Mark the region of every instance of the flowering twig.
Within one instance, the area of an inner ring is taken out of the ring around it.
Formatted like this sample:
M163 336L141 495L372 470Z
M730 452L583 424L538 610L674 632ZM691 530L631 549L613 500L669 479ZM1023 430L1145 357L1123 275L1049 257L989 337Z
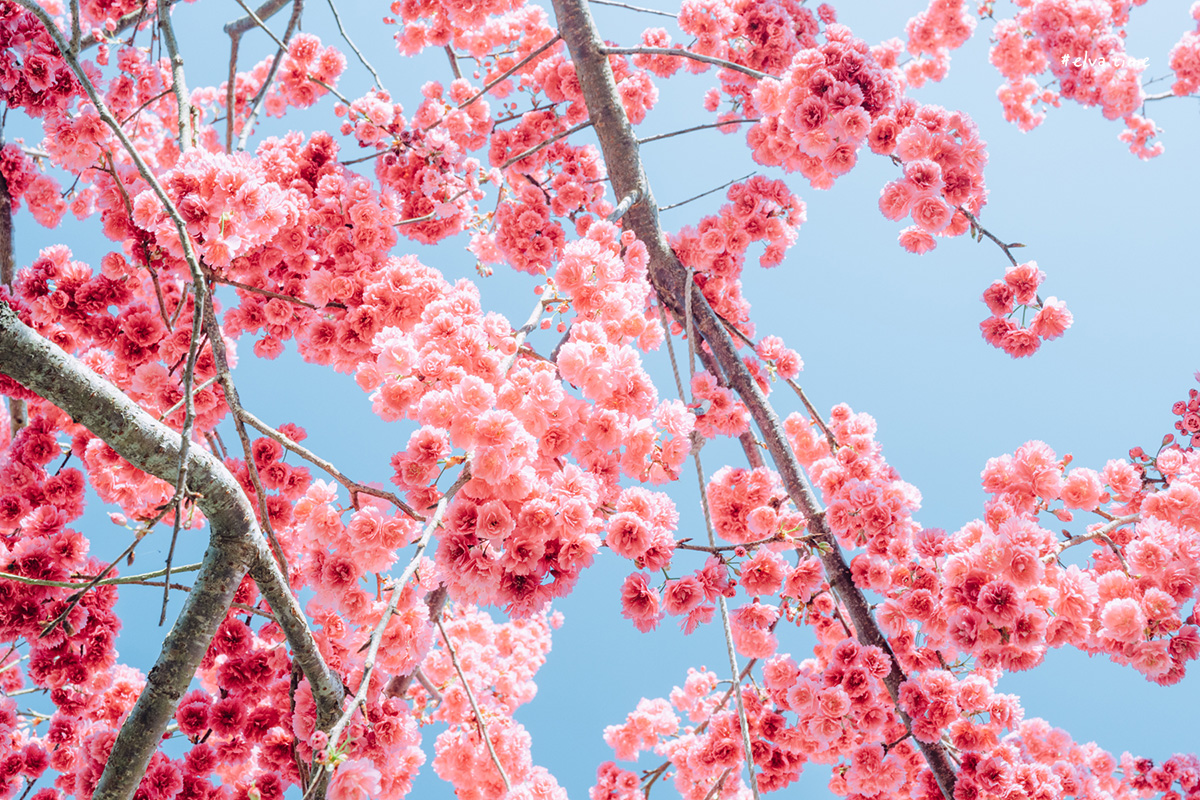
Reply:
M452 644L440 619L435 622L445 644L453 666L464 688L478 726L480 735L486 746L492 761L499 773L506 792L511 792L511 785L509 779L502 766L492 743L487 733L486 725L481 712L475 699L469 683L459 663Z
M579 131L591 126L592 122L588 120L563 131L526 150L518 155L511 158L501 165L500 169L505 170L524 159L538 152L548 146L558 141Z
M251 107L243 124L243 128L237 144L237 150L244 150L255 121L274 79L291 38L299 24L303 9L303 0L293 0L293 9L282 42L277 38L257 15L246 6L243 0L236 0L253 20L279 45L262 86L254 98ZM232 116L233 110L231 105L226 112Z
M993 241L1002 250L1013 266L1016 266L1019 262L1012 254L1011 249L1025 246L1020 243L1005 243L981 225L976 217L963 206L955 207L964 214L971 224L977 235L983 236Z
M1122 526L1140 521L1141 515L1136 513L1130 515L1114 518L1094 530L1071 538L1059 543L1051 553L1043 557L1043 561L1047 563L1055 560L1068 549L1096 539L1100 539L1106 542L1121 562L1126 572L1128 573L1128 567L1120 550L1109 536Z
M561 35L556 33L552 38L532 51L529 55L523 58L495 78L485 84L482 89L458 105L456 109L461 110L472 104L489 92L494 87L505 80L528 63L535 59L548 49L561 40Z

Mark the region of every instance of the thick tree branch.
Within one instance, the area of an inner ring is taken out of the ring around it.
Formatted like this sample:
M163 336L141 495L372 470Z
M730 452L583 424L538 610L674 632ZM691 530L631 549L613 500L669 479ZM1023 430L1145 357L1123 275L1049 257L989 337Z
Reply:
M193 448L188 455L187 486L211 524L210 543L194 586L127 721L123 725L94 796L98 800L131 797L163 733L248 569L272 608L313 688L320 719L335 720L343 691L324 664L296 600L278 570L255 520L254 512L235 478L213 455ZM6 304L0 304L0 370L65 411L137 468L171 482L177 473L181 452L180 433L157 421L111 384L23 324Z
M615 49L604 47L584 0L553 0L558 27L569 48L615 195L622 198L640 188L645 198L622 217L625 227L633 231L648 249L650 277L660 297L680 321L685 321L684 304L692 306L691 319L725 372L730 385L747 406L758 427L782 481L797 509L805 516L812 537L823 544L819 552L828 579L845 604L858 638L864 644L880 647L891 658L891 669L884 682L895 702L905 677L864 596L854 583L839 545L827 525L817 498L788 443L781 422L739 356L735 344L669 245L658 219L658 211L640 159L637 139L625 115L607 57ZM951 761L942 745L919 743L924 756L946 798L952 798L956 775Z

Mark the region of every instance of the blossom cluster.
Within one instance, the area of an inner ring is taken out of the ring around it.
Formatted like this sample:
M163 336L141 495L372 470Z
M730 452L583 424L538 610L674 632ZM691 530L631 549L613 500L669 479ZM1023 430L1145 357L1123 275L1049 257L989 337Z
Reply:
M1060 337L1073 322L1073 316L1064 303L1055 297L1041 298L1037 290L1045 277L1035 260L1011 266L1006 271L1004 279L993 282L984 293L982 298L992 315L979 324L984 340L1015 358L1032 355L1039 348L1042 341ZM1028 325L1019 324L1012 318L1019 309L1023 313L1032 312L1033 316Z
M1123 119L1127 126L1121 140L1130 142L1130 151L1144 160L1161 154L1163 145L1147 143L1156 133L1153 123L1134 113L1146 98L1141 81L1146 62L1130 58L1125 50L1125 26L1128 22L1130 4L1115 5L1097 0L1036 0L1025 5L1014 18L999 21L994 28L990 60L1006 80L997 93L1007 119L1027 131L1039 125L1046 115L1036 105L1058 105L1062 99L1073 100L1086 107L1099 105L1106 119ZM1038 77L1048 70L1057 82L1057 90L1039 88Z

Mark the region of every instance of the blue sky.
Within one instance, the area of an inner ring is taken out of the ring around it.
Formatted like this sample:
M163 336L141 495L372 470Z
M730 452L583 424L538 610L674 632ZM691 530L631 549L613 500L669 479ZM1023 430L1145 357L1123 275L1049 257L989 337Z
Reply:
M807 202L808 220L784 263L771 271L748 267L745 288L760 334L780 334L806 361L800 382L821 410L843 401L876 417L885 456L924 496L921 524L953 530L983 513L979 473L987 459L1039 438L1078 465L1097 468L1136 445L1152 448L1171 427L1170 404L1185 396L1200 365L1195 304L1195 180L1200 177L1199 108L1194 98L1153 103L1148 112L1163 130L1166 154L1142 163L1116 138L1123 125L1072 104L1052 110L1043 126L1025 135L1003 120L995 92L1001 78L987 62L987 21L954 56L949 79L913 93L919 100L969 112L989 146L984 224L1004 240L1025 242L1021 257L1036 260L1048 276L1041 293L1065 299L1075 318L1074 328L1029 359L1013 360L982 342L977 326L987 313L978 296L1008 263L997 247L962 237L918 258L895 244L900 225L884 219L875 206L880 188L898 172L888 160L863 153L859 165L830 191L818 192L794 175L788 185ZM631 567L607 553L583 577L574 595L555 605L567 617L539 679L539 695L516 717L533 733L534 761L549 768L575 799L584 797L599 763L613 756L600 737L605 725L620 723L641 697L665 696L696 665L727 672L722 636L716 625L684 638L670 622L645 636L619 616L619 585ZM1003 679L1000 689L1021 694L1027 716L1041 716L1083 741L1160 760L1174 752L1199 750L1200 675L1165 690L1101 658L1055 650L1040 669ZM236 377L246 407L273 422L293 421L309 429L311 447L360 480L388 481L390 455L405 445L410 428L380 422L351 378L302 364L292 351L276 362L255 363L246 341ZM741 138L708 130L647 145L641 154L659 203L674 203L755 170ZM440 51L406 62L398 57L378 21L387 4L343 4L341 12L350 32L407 111L416 108L422 81L452 77ZM181 6L183 45L191 87L222 80L227 47L219 25L241 14L235 3ZM1149 60L1148 77L1167 74L1167 50L1193 24L1183 3L1135 7L1126 50ZM134 587L123 589L121 659L147 670L158 648L158 592ZM712 121L699 100L712 75L660 81L661 100L641 130L648 135ZM871 44L903 33L903 22L924 7L918 2L838 4L839 19ZM532 307L534 279L500 270L479 282L485 305L520 323ZM611 8L593 7L603 37L635 45L642 28L670 21ZM474 259L454 241L433 249L400 242L396 252L414 252L451 278L474 275ZM84 526L98 548L117 552L127 543L93 500ZM22 213L18 218L18 265L28 264L37 248L58 240ZM692 481L672 489L682 516L679 536L699 535L702 522ZM663 214L670 230L693 223L722 202L719 194ZM92 225L70 227L77 256L95 262L107 245ZM140 546L137 571L157 568L170 534L158 534ZM304 28L338 44L324 4L310 3ZM370 77L352 59L340 89L351 98L367 90ZM292 127L335 126L327 99L320 108L288 122ZM825 770L813 766L798 787L807 797L827 796ZM425 798L450 797L427 764L415 791ZM666 397L672 392L665 350L646 356ZM780 649L802 657L810 645L804 630L782 634ZM267 52L265 36L249 34L243 44L243 67ZM715 447L704 451L709 476L722 465ZM782 416L798 405L779 392L773 397ZM558 336L547 334L533 343L548 351ZM658 766L644 755L636 769Z

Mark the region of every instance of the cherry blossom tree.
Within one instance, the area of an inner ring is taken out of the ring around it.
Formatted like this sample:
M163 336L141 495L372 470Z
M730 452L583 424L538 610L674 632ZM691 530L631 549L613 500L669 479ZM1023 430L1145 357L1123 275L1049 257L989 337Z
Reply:
M1145 63L1124 49L1131 4L1107 0L1024 0L1011 9L934 0L896 38L872 45L838 20L838 9L783 0L684 0L677 14L593 0L671 18L672 30L599 31L586 0L399 1L377 11L400 56L443 54L447 83L387 87L405 68L375 70L331 8L337 29L301 33L303 0L269 0L228 23L228 76L220 86L189 86L175 0L0 0L0 84L6 125L36 132L0 149L0 390L8 399L0 440L0 792L4 796L224 800L403 798L429 769L465 800L566 797L554 775L532 761L531 738L514 714L530 700L560 617L552 608L598 559L630 563L614 607L646 637L671 618L688 634L711 627L726 641L720 670L692 670L667 697L647 698L603 734L615 759L598 765L591 800L629 800L669 782L687 800L755 798L791 785L807 765L832 764L831 791L857 798L1200 798L1200 759L1186 754L1155 762L1076 741L997 689L1001 675L1038 668L1053 647L1099 654L1164 686L1179 682L1200 652L1200 392L1174 399L1175 432L1097 465L1073 466L1037 439L983 466L983 514L952 533L920 524L920 494L885 460L872 417L842 404L821 411L800 386L801 356L777 335L760 335L741 284L751 250L765 269L782 265L807 219L799 188L830 189L863 158L891 165L877 208L909 254L989 239L996 272L982 287L982 339L1017 359L1066 334L1074 319L1025 247L986 228L986 143L968 114L915 100L914 91L947 78L952 52L986 29L1005 118L1029 131L1065 102L1099 109L1134 156L1150 161L1164 152L1145 104L1200 91L1200 2L1168 55L1170 89L1153 95ZM387 488L305 446L305 424L241 402L233 375L290 348L310 363L353 377L374 414L400 432ZM707 127L744 141L761 172L722 187L727 203L677 229L664 225L641 149L638 127L678 74L708 75ZM151 585L186 597L148 673L118 661L116 597ZM539 282L525 322L485 309L478 284L429 267L415 255L425 245L470 249L481 280L526 272ZM29 264L17 264L12 243L22 208L55 239L69 210L103 253L87 264L80 244L48 243ZM99 559L79 523L88 486L130 535L118 558ZM172 542L162 569L121 575L142 540L157 529ZM173 563L177 538L207 538L199 564ZM673 372L659 381L644 359L665 349ZM241 52L250 32L270 34L269 53ZM619 765L642 752L659 760L638 773ZM17 692L40 696L43 710L19 711ZM798 628L816 636L812 651L792 651Z

